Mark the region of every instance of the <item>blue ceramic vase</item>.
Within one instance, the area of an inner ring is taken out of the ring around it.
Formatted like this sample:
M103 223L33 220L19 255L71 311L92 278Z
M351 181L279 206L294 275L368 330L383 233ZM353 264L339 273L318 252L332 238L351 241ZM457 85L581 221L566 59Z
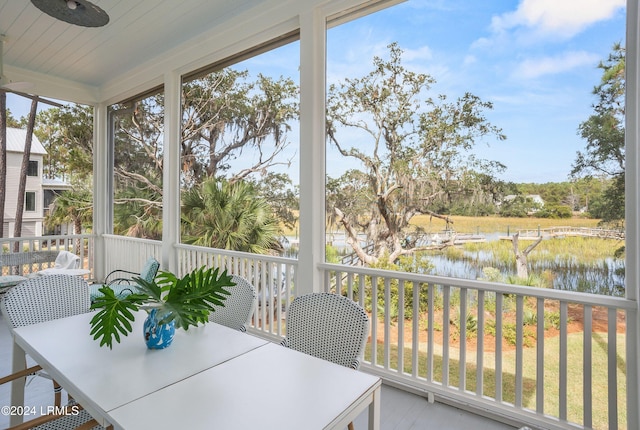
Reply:
M149 313L143 325L144 337L146 344L149 349L163 349L167 347L171 344L175 334L175 321L172 321L166 324L159 324L160 321L164 315L158 313L158 309L153 308Z

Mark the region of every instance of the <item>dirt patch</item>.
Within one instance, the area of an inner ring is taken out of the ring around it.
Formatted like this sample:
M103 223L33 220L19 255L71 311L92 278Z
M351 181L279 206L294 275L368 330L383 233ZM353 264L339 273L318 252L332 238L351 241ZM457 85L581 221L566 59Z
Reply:
M569 305L567 311L568 318L567 327L567 333L584 333L584 307L580 305ZM607 333L609 326L607 309L603 307L593 307L591 319L592 323L592 333ZM502 351L516 350L513 332L515 325L515 315L504 312L502 321L513 328L503 330ZM483 343L482 347L485 352L496 352L496 338L492 333L491 322L496 320L494 316L486 312ZM443 313L441 311L434 314L434 343L438 345L444 345ZM535 347L536 335L536 325L524 325L524 347ZM452 320L449 324L449 346L459 349L460 339L458 325ZM425 344L428 340L428 331L427 327L428 315L424 314L420 318L419 327L417 333L419 342ZM403 341L408 347L413 341L413 321L405 321L403 332ZM392 345L397 345L400 334L400 326L397 321L390 323L389 336ZM625 333L626 327L625 312L619 311L616 314L616 330L618 334ZM545 338L552 338L560 335L560 330L552 324L546 323L544 334ZM385 327L384 318L378 317L377 336L378 343L384 343ZM476 350L478 343L477 334L468 334L466 344L467 350ZM545 312L559 316L559 306L545 305Z

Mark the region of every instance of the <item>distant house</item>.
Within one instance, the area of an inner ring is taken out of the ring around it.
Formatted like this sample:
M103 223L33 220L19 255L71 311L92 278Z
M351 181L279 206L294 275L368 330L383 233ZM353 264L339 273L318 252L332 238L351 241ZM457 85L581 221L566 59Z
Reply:
M26 134L26 130L13 128L7 128L7 165L6 192L4 214L4 237L14 237L15 220L18 198L24 198L24 206L21 236L40 236L45 234L43 221L49 206L58 192L67 189L71 189L69 185L60 181L43 179L43 162L46 150L34 134L32 141L25 192L24 196L17 196Z
M530 194L528 195L521 196L523 197L530 200L540 208L534 209L530 212L533 213L537 212L542 208L543 208L545 203L541 196L539 195ZM518 195L508 195L503 198L503 202L510 202L515 199Z
M540 195L535 195L532 194L528 195L524 195L523 197L527 199L530 199L535 203L541 206L542 208L544 205L544 201ZM503 201L508 202L513 200L518 196L516 195L508 195L504 197Z

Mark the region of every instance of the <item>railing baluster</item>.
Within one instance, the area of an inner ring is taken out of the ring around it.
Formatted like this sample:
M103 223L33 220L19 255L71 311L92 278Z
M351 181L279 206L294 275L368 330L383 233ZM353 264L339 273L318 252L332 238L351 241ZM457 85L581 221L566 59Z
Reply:
M405 281L401 280L397 280L398 284L398 295L397 336L398 339L397 344L398 357L397 360L397 369L400 374L404 373L404 326L405 314L404 310L405 306Z
M451 317L450 314L450 297L451 289L449 285L443 285L443 343L442 366L442 384L445 388L449 386L449 356L450 326Z
M567 419L567 385L568 381L567 374L567 357L568 353L567 332L568 307L566 301L560 301L560 325L559 372L559 419L566 421Z
M516 354L515 377L515 407L522 408L523 384L523 358L524 338L523 329L524 299L522 295L516 295Z
M385 276L384 281L384 338L383 342L384 348L383 347L384 357L384 368L389 371L390 368L390 350L391 342L390 331L391 309L391 305L390 278Z
M592 328L592 319L593 317L592 306L586 304L583 309L583 394L583 424L585 428L593 428L592 421L593 412L592 395L592 375L593 371L592 366L592 341L593 337Z
M459 360L459 387L460 391L466 391L466 358L467 322L467 288L460 288L459 292L460 296L460 306L459 325L460 337Z
M371 298L372 296L371 305L371 324L372 328L371 339L371 357L372 365L376 366L378 361L377 358L377 327L378 323L377 300L378 292L377 286L378 276L370 276L371 282Z
M412 348L411 371L412 377L416 378L418 376L419 364L419 334L420 310L419 303L420 283L414 280L412 289L413 299L413 307L412 330ZM429 356L426 360L430 361Z
M478 311L477 309L477 337L476 360L477 365L476 368L476 396L483 396L484 388L484 328L485 320L484 316L485 308L485 292L481 290L477 292Z
M611 430L618 430L618 388L617 383L618 379L617 346L617 309L608 308L607 347L607 365L608 385L607 389L608 409L608 428Z
M496 293L496 313L495 317L496 319L495 330L496 334L495 339L495 378L496 382L495 391L495 398L498 403L502 402L503 398L502 394L503 390L502 375L502 352L503 330L502 331L503 323L503 295L500 293Z
M428 334L427 357L427 381L432 382L434 381L434 329L435 331L434 322L435 305L434 302L436 285L431 282L428 286Z
M536 313L537 316L536 321L536 411L540 414L544 414L544 384L545 380L544 361L545 337L544 298L537 298Z

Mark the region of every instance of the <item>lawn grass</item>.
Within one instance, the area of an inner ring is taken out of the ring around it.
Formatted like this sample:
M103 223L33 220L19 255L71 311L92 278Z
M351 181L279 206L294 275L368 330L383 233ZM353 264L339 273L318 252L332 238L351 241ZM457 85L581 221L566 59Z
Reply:
M596 332L593 337L592 371L593 429L608 429L608 419L607 354L606 337L602 334ZM568 351L567 356L568 367L567 400L567 419L571 422L583 424L583 333L570 333L567 338ZM559 337L545 338L544 370L544 414L557 417L559 413ZM536 410L536 373L537 353L536 348L523 348L523 393L522 403L524 408ZM619 428L626 428L626 383L624 371L625 343L625 335L620 333L617 337L617 351L618 379L617 383ZM502 351L502 397L504 402L515 403L515 373L516 351ZM483 356L484 363L483 394L491 398L496 398L495 353L485 352ZM476 392L476 376L475 351L467 351L466 390ZM459 384L459 372L458 349L451 348L449 354L449 385L456 388ZM418 376L426 378L427 360L426 349L421 347L418 357ZM442 352L434 355L434 381L442 383ZM411 348L404 348L404 371L411 375ZM390 351L390 368L397 369L398 352L396 347L392 345ZM378 365L384 362L384 350L380 344L376 354ZM368 362L371 358L371 346L369 343L364 357Z

